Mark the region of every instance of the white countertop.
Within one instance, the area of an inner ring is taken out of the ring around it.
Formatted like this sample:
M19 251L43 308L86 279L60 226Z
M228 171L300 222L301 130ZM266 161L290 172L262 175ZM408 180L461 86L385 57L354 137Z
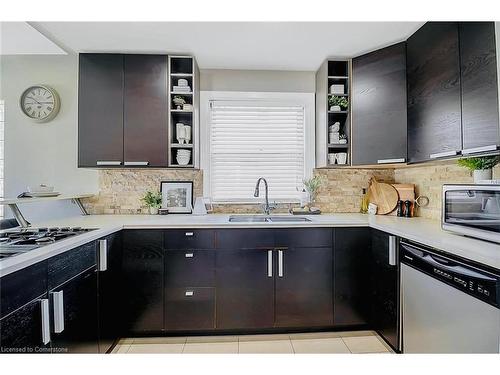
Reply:
M308 216L311 222L287 223L235 223L228 220L230 215L218 214L212 214L204 216L186 215L97 215L81 216L64 219L34 223L32 227L57 227L78 226L98 229L76 236L0 261L0 276L6 275L45 259L123 229L198 228L264 228L335 227L370 227L390 233L468 259L493 267L500 270L500 245L464 237L446 232L441 230L439 222L421 218L400 218L392 216L372 216L360 214L339 214Z
M45 197L36 197L14 198L0 198L0 205L21 204L30 203L34 203L44 201L48 201L67 200L74 199L89 198L94 196L94 193L84 193L80 194L62 194L57 196Z

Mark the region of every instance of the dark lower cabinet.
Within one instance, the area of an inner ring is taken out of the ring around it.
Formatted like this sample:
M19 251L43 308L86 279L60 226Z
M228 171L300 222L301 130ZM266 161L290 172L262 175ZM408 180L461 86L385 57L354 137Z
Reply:
M211 330L215 329L215 288L207 287L179 287L177 288L167 288L165 295L165 330L170 331Z
M122 291L122 304L123 334L134 334L157 333L163 331L164 319L164 305L163 301L164 291L164 264L163 231L159 230L125 230L123 234L123 250L121 287Z
M370 228L336 228L334 231L334 257L333 264L334 270L333 301L333 323L335 327L357 326L366 325L368 321L370 298L369 270L371 245L370 240Z
M391 345L393 349L398 350L399 336L399 275L397 253L396 238L386 233L376 230L372 230L372 248L371 252L372 258L369 284L372 290L370 302L371 309L370 316L370 326Z
M500 144L500 134L498 106L497 58L495 40L495 22L459 22L460 38L461 80L462 90L462 116L463 138L463 153L478 152L485 147L491 151L496 149Z
M272 267L273 251L262 249L221 249L216 251L216 286L217 290L216 305L217 316L216 325L218 329L245 329L272 328L274 323L274 281Z
M122 289L120 281L121 273L122 251L122 242L121 231L101 239L97 242L98 248L98 268L99 272L98 277L99 317L99 353L107 353L113 346L115 342L121 336L121 316L123 312L122 307ZM105 250L105 254L101 253Z
M43 328L42 317L42 300L47 301L47 295L43 295L13 312L0 320L0 353L51 353L50 342L45 345L42 335ZM45 324L50 324L47 318Z
M407 119L406 86L406 43L403 42L354 58L352 64L353 74L352 89L352 110L353 114L352 137L353 142L352 165L361 165L405 162L407 157Z
M324 327L333 325L333 315L332 286L333 278L332 247L317 247L297 248L291 247L283 250L275 250L277 259L275 295L276 300L275 309L275 327ZM331 239L331 230L326 230L329 234Z
M460 66L458 22L427 22L407 40L407 65L408 161L414 163L449 156L455 156L462 148L461 104Z
M49 301L52 319L51 330L51 344L53 353L99 353L98 340L98 309L97 286L97 269L93 266L92 268L75 277L62 285L49 291Z

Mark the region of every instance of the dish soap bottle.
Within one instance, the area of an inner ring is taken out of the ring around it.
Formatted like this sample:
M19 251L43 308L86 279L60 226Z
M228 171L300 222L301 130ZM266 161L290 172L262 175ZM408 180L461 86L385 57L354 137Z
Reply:
M369 197L369 195L366 188L363 188L362 191L362 197L361 201L360 212L364 214L368 213Z

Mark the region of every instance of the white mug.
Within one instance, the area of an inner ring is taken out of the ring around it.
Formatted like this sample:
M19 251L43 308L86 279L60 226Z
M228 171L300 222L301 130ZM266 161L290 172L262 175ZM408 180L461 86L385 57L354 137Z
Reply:
M347 162L347 153L343 152L341 153L337 153L336 159L338 164L346 164Z
M336 158L337 158L337 154L335 153L329 153L328 156L328 163L332 165L335 164Z

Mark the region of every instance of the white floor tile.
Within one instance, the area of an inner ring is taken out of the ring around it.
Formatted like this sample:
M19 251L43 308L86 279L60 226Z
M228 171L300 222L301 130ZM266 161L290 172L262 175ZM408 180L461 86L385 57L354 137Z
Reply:
M201 354L205 353L210 354L214 353L227 354L238 354L238 341L232 342L222 342L200 343L187 343L184 347L183 353L192 354L197 353Z
M290 340L281 339L272 341L243 341L242 342L240 338L239 347L239 353L258 353L265 354L263 353L272 354L293 354L293 348Z
M134 344L129 347L128 354L161 354L159 353L166 354L178 354L182 353L185 344L140 344L136 345Z
M323 353L341 353L346 354L350 353L349 349L341 338L317 338L315 339L293 339L291 340L294 352L297 354L300 353L318 354Z
M386 347L382 343L377 336L363 336L361 337L343 337L342 339L352 353L387 353L388 351Z

